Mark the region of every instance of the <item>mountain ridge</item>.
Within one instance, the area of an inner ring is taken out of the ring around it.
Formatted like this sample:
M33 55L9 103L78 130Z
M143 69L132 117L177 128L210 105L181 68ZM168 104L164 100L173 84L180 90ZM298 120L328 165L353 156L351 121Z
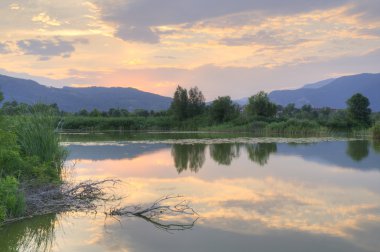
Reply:
M369 73L363 73L361 74L339 77L320 87L314 88L303 87L295 90L284 90L272 91L269 95L271 101L284 106L290 103L294 103L297 107L301 107L302 105L309 104L316 108L329 107L337 109L342 109L346 107L346 100L356 93L360 93L367 97L370 101L372 110L376 111L380 111L380 73L373 74Z
M76 112L82 109L92 110L97 109L102 111L106 111L111 108L123 108L132 111L139 109L154 110L156 111L169 109L172 98L143 91L130 87L126 88L118 87L91 87L81 88L65 87L61 88L49 87L40 84L32 80L28 80L11 77L0 74L0 89L4 94L4 101L12 101L23 102L29 104L33 104L38 102L49 103L56 103L61 110L69 112Z
M38 102L51 103L56 103L61 110L69 112L76 112L82 109L92 110L96 108L101 111L106 111L111 108L122 108L131 111L138 109L154 110L156 111L169 109L172 98L159 95L139 90L132 87L84 87L80 88L72 87L55 88L42 85L33 80L29 80L0 75L0 90L4 93L5 101L15 101L31 104ZM298 107L309 104L316 108L327 107L338 109L342 109L346 107L346 100L356 93L361 93L369 98L371 105L372 111L380 111L380 73L373 74L367 73L345 76L332 79L328 79L305 85L300 88L291 90L277 90L269 93L269 99L277 104L285 106L290 103L294 103ZM243 106L248 103L248 98L235 99L235 103Z

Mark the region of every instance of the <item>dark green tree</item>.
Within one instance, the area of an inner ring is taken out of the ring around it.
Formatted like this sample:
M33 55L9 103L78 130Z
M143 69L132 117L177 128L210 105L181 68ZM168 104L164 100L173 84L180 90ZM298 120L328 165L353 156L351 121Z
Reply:
M348 110L347 108L349 119L351 119L356 126L361 127L367 128L371 126L371 121L370 117L371 113L371 109L369 107L370 103L367 97L366 97L359 93L357 93L347 100Z
M148 117L150 114L148 110L140 109L136 109L134 112L135 115L143 117Z
M120 117L122 115L120 109L110 108L108 111L108 116L113 117Z
M291 103L287 105L283 108L283 115L286 117L292 117L297 113L298 109L296 108L294 103Z
M0 90L0 102L2 102L4 98L3 94Z
M171 104L171 110L174 115L176 118L177 119L182 120L187 118L188 107L189 97L188 99L188 94L186 89L181 87L182 86L178 86L174 94L173 100Z
M100 117L101 116L101 112L97 109L93 109L90 113L89 115L92 117Z
M204 110L206 105L205 101L205 97L204 97L202 92L197 88L199 87L194 87L190 89L188 93L188 116L191 117L201 114Z
M89 112L85 109L83 109L79 111L78 114L78 115L83 116L88 116L89 114Z
M251 96L248 101L248 105L246 106L246 110L249 115L265 117L273 117L275 116L277 111L277 107L275 103L270 102L269 98L266 92L261 91L255 95Z
M210 109L210 115L212 120L218 123L220 123L228 121L233 119L237 117L239 113L239 109L238 105L234 104L229 96L225 96L223 97L219 97L215 100L212 103Z

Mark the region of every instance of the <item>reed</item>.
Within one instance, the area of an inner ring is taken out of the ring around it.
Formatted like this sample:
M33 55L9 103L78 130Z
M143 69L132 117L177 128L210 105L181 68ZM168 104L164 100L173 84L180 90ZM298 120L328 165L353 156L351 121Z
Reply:
M57 120L55 116L48 110L41 111L39 110L34 110L30 114L22 116L17 119L16 132L18 144L21 152L24 156L33 157L37 157L39 161L44 167L48 166L50 169L51 176L60 177L64 161L67 153L60 144L59 134L56 130Z

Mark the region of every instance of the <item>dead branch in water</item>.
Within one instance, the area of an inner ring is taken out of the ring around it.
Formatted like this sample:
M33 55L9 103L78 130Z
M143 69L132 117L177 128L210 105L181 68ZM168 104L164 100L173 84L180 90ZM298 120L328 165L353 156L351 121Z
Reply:
M194 226L195 223L198 219L198 214L189 206L189 202L187 200L183 200L183 196L178 195L176 196L171 196L169 195L161 198L149 205L143 206L140 205L136 206L128 206L120 208L112 209L107 215L114 216L133 216L141 218L158 228L167 231L178 231L190 229ZM182 216L186 215L194 217L189 223L172 223L163 221L162 218L175 217ZM180 202L171 205L169 202L173 200L180 200Z
M4 224L8 224L17 221L37 216L67 212L76 212L97 213L97 209L101 206L106 207L113 202L120 202L121 198L106 191L111 190L121 181L117 179L104 179L106 180L95 181L89 180L78 183L65 183L58 185L49 185L37 188L31 187L24 188L27 208L26 213L23 217L6 220ZM119 217L124 216L129 217L134 216L143 219L158 228L167 231L177 231L191 229L194 225L198 218L198 214L189 206L189 202L182 196L172 196L168 195L159 199L152 203L144 206L143 205L127 206L117 208L112 207L104 213L108 216ZM173 217L182 217L187 216L192 217L186 219L186 223L174 223L170 220L164 220Z
M24 186L26 208L25 215L19 218L9 219L3 223L6 224L24 219L31 218L37 216L67 212L96 212L99 205L104 205L108 202L116 201L121 199L113 195L107 194L106 189L112 189L121 180L113 179L105 179L98 181L87 180L76 184L74 183L53 184L37 187Z

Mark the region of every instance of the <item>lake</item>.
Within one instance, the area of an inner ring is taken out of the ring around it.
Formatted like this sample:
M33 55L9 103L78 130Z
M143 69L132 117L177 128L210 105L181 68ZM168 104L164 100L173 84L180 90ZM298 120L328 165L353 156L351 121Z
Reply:
M163 216L157 223L134 217L106 218L101 208L97 213L70 213L38 217L3 227L0 231L0 251L183 251L287 251L291 252L300 251L379 251L380 245L380 144L371 141L340 138L255 138L248 135L198 133L194 134L137 133L133 134L70 134L62 136L63 144L70 152L66 163L70 179L78 180L116 178L123 181L114 188L113 193L124 197L119 204L135 206L146 205L168 195L184 197L172 199L172 204L185 199L198 215ZM172 230L170 224L176 224L181 230Z

